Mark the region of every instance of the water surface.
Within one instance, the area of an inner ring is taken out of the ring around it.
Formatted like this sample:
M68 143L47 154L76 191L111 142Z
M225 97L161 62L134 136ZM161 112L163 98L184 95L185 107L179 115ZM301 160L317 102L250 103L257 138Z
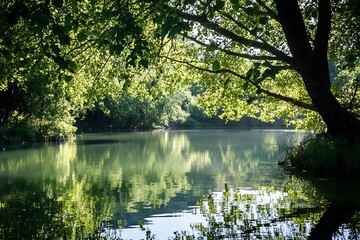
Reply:
M286 144L297 144L304 135L288 131L264 131L213 130L209 131L163 131L110 134L79 135L77 142L62 144L45 144L3 150L0 154L0 239L68 238L75 239L90 237L112 239L179 239L187 237L194 239L236 239L269 238L304 239L324 233L324 225L333 239L355 239L359 236L359 192L356 183L301 178L292 176L276 165L282 156L279 149ZM336 212L337 221L333 220Z

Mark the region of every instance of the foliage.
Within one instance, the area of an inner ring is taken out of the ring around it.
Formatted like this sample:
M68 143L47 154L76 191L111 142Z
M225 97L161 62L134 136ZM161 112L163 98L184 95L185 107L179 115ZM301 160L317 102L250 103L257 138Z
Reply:
M94 1L78 2L79 1L17 1L1 3L0 65L3 70L0 76L0 97L3 103L0 108L1 120L6 125L1 129L4 141L8 138L7 132L12 130L13 125L11 116L15 114L22 117L24 124L31 125L34 132L44 140L48 140L60 134L71 139L75 131L74 123L77 116L93 106L107 95L120 90L124 78L118 79L123 71L112 71L116 67L135 65L139 54L147 48L140 35L141 29L132 18L132 7L124 8L120 2L109 6L106 2ZM121 21L130 23L115 29L114 24Z
M173 127L182 124L186 119L188 115L187 103L191 95L187 92L183 92L179 91L173 95L163 96L155 102L145 98L133 96L129 94L123 94L119 96L105 98L103 106L88 112L84 119L79 121L78 125L80 126L81 130L87 131L93 128L97 129L101 131L106 129L116 131L127 129L142 129L165 128ZM88 126L84 126L84 124L94 125L92 127Z
M310 171L329 176L344 176L357 178L360 171L360 163L359 159L360 153L359 141L349 141L342 139L333 138L323 135L311 136L311 135L303 140L299 146L285 148L285 161L280 163L291 167L295 167L298 169L306 171Z
M145 105L144 110L150 120L139 125L159 124L167 125L185 117L180 106L170 105L180 102L175 96L190 86L198 88L197 103L206 110L207 114L216 115L228 120L237 120L247 116L270 122L280 118L285 120L288 125L319 131L329 128L329 120L324 123L324 117L329 111L328 107L319 114L320 105L314 106L314 94L309 93L310 86L304 79L303 65L296 55L284 23L280 5L290 2L283 1L257 0L224 1L220 0L200 1L177 0L169 1L107 1L91 0L85 1L63 0L45 1L16 0L0 3L0 66L3 70L0 75L1 122L7 127L1 127L2 139L7 138L8 133L14 125L12 116L17 115L43 139L50 139L61 133L70 139L76 129L74 125L76 119L97 106L102 107L105 98L130 108L137 104ZM327 25L322 23L324 9L314 2L295 1L301 12L307 39L298 40L298 44L306 44L316 56L325 46L329 57L324 60L333 62L330 99L333 94L345 112L340 118L348 117L350 123L358 122L359 111L359 45L356 30L359 25L358 3L354 0L333 2L331 6L333 25L330 38L326 39ZM118 118L125 111L118 111L114 114ZM322 89L328 89L327 84L320 83ZM323 76L327 76L329 72L326 66ZM328 102L323 95L316 98ZM339 121L336 125L349 125ZM139 103L132 101L139 96ZM174 96L166 100L166 96ZM176 111L175 119L171 119Z
M175 39L176 44L182 41L186 42L186 54L177 53L178 47L170 56L163 54L172 61L180 62L195 70L199 71L198 83L203 93L201 104L206 107L209 113L218 114L229 119L239 119L245 115L258 118L264 121L271 121L276 117L286 118L288 124L292 124L300 128L323 131L325 126L318 112L314 107L309 92L309 87L305 87L299 68L293 61L297 61L292 55L286 34L282 28L277 7L278 1L209 1L205 2L195 1L177 1L169 3L163 2L162 6L164 10L163 23L160 27L161 31L165 31L170 39ZM350 52L345 49L359 49L355 31L358 20L348 26L345 34L340 28L344 22L349 22L357 17L356 2L339 2L331 8L334 19L334 27L331 33L337 40L331 39L329 46L331 54L329 59L333 60L337 66L338 76L350 74L340 67L344 57L351 55L352 61L348 64L352 77L341 77L334 81L332 89L344 107L355 114L359 114L357 82L359 72L357 68L359 64L358 57L358 50ZM310 44L316 46L317 36L322 32L317 30L322 27L322 20L318 14L319 4L299 1L299 6L302 12ZM176 23L182 21L191 26L191 30L177 27Z

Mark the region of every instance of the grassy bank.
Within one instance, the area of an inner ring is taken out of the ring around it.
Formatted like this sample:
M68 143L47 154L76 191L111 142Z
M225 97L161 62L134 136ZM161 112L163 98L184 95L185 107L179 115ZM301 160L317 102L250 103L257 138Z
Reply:
M354 141L356 140L351 141L342 139L334 138L324 135L317 135L315 136L309 136L302 141L300 145L292 147L285 147L285 159L279 163L279 164L291 169L310 172L324 176L339 177L344 177L359 178L360 170L360 140Z

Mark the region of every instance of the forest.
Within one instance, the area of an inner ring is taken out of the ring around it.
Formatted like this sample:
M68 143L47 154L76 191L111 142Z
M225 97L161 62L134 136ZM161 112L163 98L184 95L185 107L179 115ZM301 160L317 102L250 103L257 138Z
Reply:
M76 131L165 128L170 127L223 127L227 121L234 127L241 118L244 126L269 126L263 122L321 133L317 138L307 141L289 155L289 160L304 168L323 168L324 161L306 151L316 144L325 152L334 150L333 165L344 169L347 175L351 169L360 169L359 153L360 117L360 2L355 0L227 0L176 0L168 1L88 0L84 1L64 0L10 0L0 2L0 140L5 143L16 142L52 141L61 136L68 140L74 139ZM314 167L314 161L321 164ZM308 163L304 158L312 158Z

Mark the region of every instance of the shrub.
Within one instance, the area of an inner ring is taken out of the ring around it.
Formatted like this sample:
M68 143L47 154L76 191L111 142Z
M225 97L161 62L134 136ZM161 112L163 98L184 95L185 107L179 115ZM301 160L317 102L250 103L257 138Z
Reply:
M288 147L285 148L285 158L282 162L278 163L298 170L307 171L330 176L343 176L354 177L360 173L360 140L353 141L337 138L333 138L326 135L310 135L301 142L298 146Z

